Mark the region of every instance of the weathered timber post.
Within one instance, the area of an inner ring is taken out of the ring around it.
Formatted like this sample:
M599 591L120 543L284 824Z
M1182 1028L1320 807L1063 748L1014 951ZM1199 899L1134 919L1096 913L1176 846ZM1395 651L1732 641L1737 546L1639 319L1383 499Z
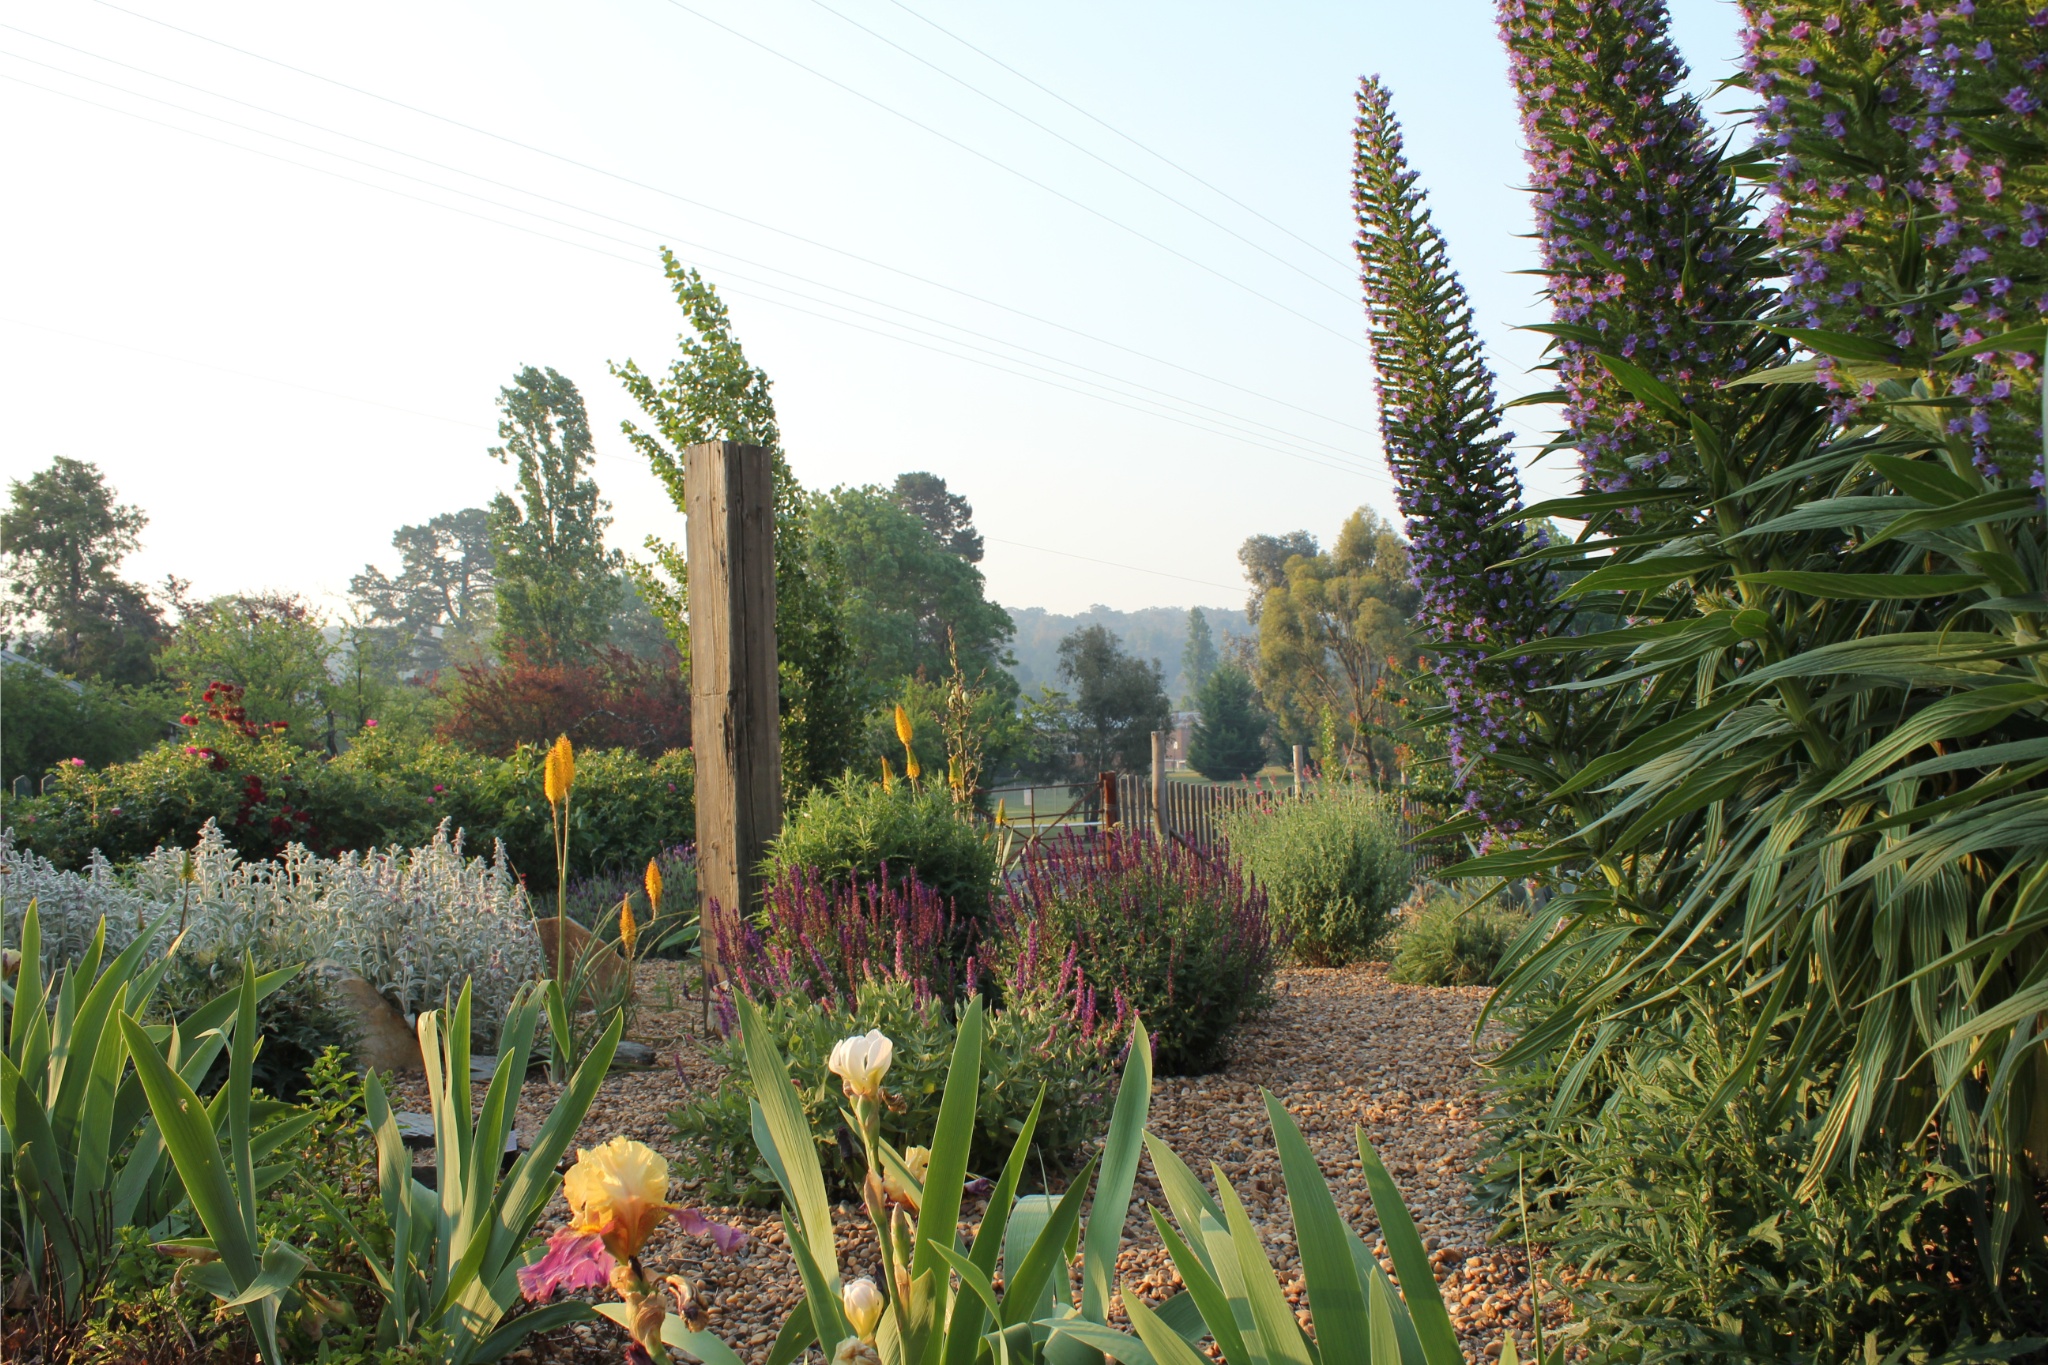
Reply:
M1299 799L1303 794L1304 745L1296 744L1292 746L1291 762L1293 789L1293 795Z
M1164 842L1169 833L1166 808L1165 754L1168 731L1156 730L1151 733L1151 785L1150 792L1154 837Z
M1115 830L1120 824L1118 773L1112 770L1100 773L1098 779L1101 803L1101 826L1104 831Z
M696 835L702 905L699 942L703 957L707 1027L711 987L723 972L717 958L722 936L731 934L760 901L758 865L781 824L781 792L771 451L728 441L691 445L684 454L693 749L696 775Z

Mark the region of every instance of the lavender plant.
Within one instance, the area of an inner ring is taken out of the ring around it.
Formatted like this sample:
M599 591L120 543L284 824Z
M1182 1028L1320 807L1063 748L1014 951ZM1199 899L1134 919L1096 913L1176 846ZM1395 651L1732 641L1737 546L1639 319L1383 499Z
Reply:
M972 958L963 965L957 955L956 915L943 896L914 876L890 878L886 863L874 881L858 878L835 886L810 867L785 870L766 886L758 922L720 927L717 957L739 990L760 1002L793 995L848 1009L865 981L887 977L907 982L921 1001L935 996L949 1001L976 990Z

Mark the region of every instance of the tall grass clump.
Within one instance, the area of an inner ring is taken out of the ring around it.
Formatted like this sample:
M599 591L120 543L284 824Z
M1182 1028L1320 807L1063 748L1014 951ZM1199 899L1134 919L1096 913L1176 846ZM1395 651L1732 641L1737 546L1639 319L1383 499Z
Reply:
M1358 782L1318 782L1306 800L1272 798L1222 817L1221 825L1232 856L1265 893L1274 919L1296 960L1314 966L1341 965L1369 955L1386 932L1390 914L1408 893L1415 862L1407 842L1399 800Z
M1153 1032L1159 1067L1170 1074L1195 1074L1220 1066L1239 1023L1268 1005L1280 943L1262 890L1243 876L1225 855L1140 837L1113 834L1036 846L1026 851L997 911L998 930L989 960L1005 981L1038 979L1054 964L1080 965L1095 989L1144 1018Z

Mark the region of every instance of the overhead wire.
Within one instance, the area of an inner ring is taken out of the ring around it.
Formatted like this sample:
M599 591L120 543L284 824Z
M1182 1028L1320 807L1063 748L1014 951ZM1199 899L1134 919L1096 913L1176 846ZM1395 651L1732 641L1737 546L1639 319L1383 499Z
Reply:
M1189 169L1014 66L940 24L902 0L888 0L892 4L931 28L1038 90L1223 199L1349 271L1355 267L1355 263L1302 236Z
M699 10L681 0L665 0L672 6L925 132L1014 177L1080 209L1258 299L1360 349L1366 349L1366 343L1251 286L984 151Z
M188 82L0 23L1 27L99 61L276 118L445 171L638 231L662 237L661 230L483 175L306 120ZM504 203L462 189L357 158L173 102L20 54L0 50L0 54L76 79L262 137L469 198L511 212L520 213L574 231L586 232L629 247L639 247L640 243L599 233L582 225L539 214L524 206ZM1300 450L1320 450L1343 462L1359 459L1348 449L1234 414L1226 410L1112 374L1108 379L1142 393L1121 395L1151 402L1179 403L1213 415L1209 418L1241 429L1229 434L1262 436L1269 441L1276 440ZM1076 362L914 311L825 282L814 280L719 249L670 237L693 250L731 259L866 303L1065 366L1081 368ZM954 338L912 327L893 318L878 318L832 300L819 298L771 281L765 281L726 271L735 278L767 288L778 288L812 302L834 307L969 349L984 350ZM1071 375L1054 370L1062 378L1107 388L1101 381L1086 375ZM999 352L982 352L1036 369L1044 368ZM1360 465L1355 472L1374 474L1371 465Z
M1337 287L1240 232L1027 113L844 12L824 0L811 0L812 4L893 49L1149 191L1334 294L1351 302L1352 290Z
M606 168L248 49L108 0L93 0L104 8L290 73L611 180L841 257L1124 353L1322 420L1370 435L1373 429L1310 409L1281 398L967 290L846 249Z
M1309 454L1279 446L1234 432L1209 425L1200 420L1170 412L1141 407L1128 396L1116 396L1113 391L1097 392L1074 387L1071 383L1062 383L1057 379L1012 368L1008 365L923 342L875 327L802 308L783 300L754 294L753 298L757 302L814 317L892 340L942 355L946 355L988 368L1117 406L1212 434L1235 440L1247 445L1343 473L1388 483L1388 476L1370 468L1336 464ZM177 132L268 159L314 172L423 204L543 238L557 243L611 258L643 269L650 268L644 259L629 256L517 223L509 222L454 205L407 192L397 188L362 179L325 167L313 165L258 148L254 148L193 129L186 128L131 110L123 109L71 92L59 90L0 71L0 78L34 89ZM437 185L433 187L470 198L563 227L624 245L637 246L641 244L614 237L580 225L565 223L517 206L501 204L453 187ZM863 315L827 300L810 299L830 307L837 307L860 316L868 316L872 320L908 330L907 325L890 319L874 318L870 315ZM372 169L420 182L420 178L387 168L373 166ZM1034 366L1031 362L1018 360L1014 357L1000 357L1014 364L1030 366L1034 369L1046 370L1046 374L1057 374L1041 366ZM243 129L299 146L305 145L276 134L264 133L257 130ZM367 164L339 153L321 150L320 154L360 164ZM748 281L756 286L796 293L786 287L759 281ZM1059 376L1082 383L1092 382L1073 376ZM218 122L218 116L199 114L200 117L215 118ZM141 98L154 100L153 96L137 95ZM747 296L740 291L731 291L742 297ZM165 100L153 102L169 104ZM955 341L956 346L965 345ZM971 348L979 351L986 348ZM998 353L984 352L992 355Z

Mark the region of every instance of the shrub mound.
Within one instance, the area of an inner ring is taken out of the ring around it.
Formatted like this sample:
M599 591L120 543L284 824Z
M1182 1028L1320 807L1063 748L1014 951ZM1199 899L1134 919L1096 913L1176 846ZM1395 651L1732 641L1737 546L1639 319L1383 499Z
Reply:
M1439 986L1492 985L1509 950L1529 924L1527 913L1491 898L1474 905L1477 888L1467 888L1434 886L1418 908L1411 911L1398 930L1389 977L1404 984Z
M1273 799L1223 817L1221 824L1233 856L1265 892L1294 958L1311 965L1340 965L1367 956L1385 933L1390 913L1408 892L1415 860L1407 847L1399 802L1360 783L1320 783L1308 800Z
M987 832L972 823L943 787L930 784L915 788L905 781L889 789L848 775L808 796L788 818L768 857L765 868L774 879L808 868L830 887L844 887L859 881L914 879L937 894L960 919L964 937L973 938L989 919L997 866L994 844Z

